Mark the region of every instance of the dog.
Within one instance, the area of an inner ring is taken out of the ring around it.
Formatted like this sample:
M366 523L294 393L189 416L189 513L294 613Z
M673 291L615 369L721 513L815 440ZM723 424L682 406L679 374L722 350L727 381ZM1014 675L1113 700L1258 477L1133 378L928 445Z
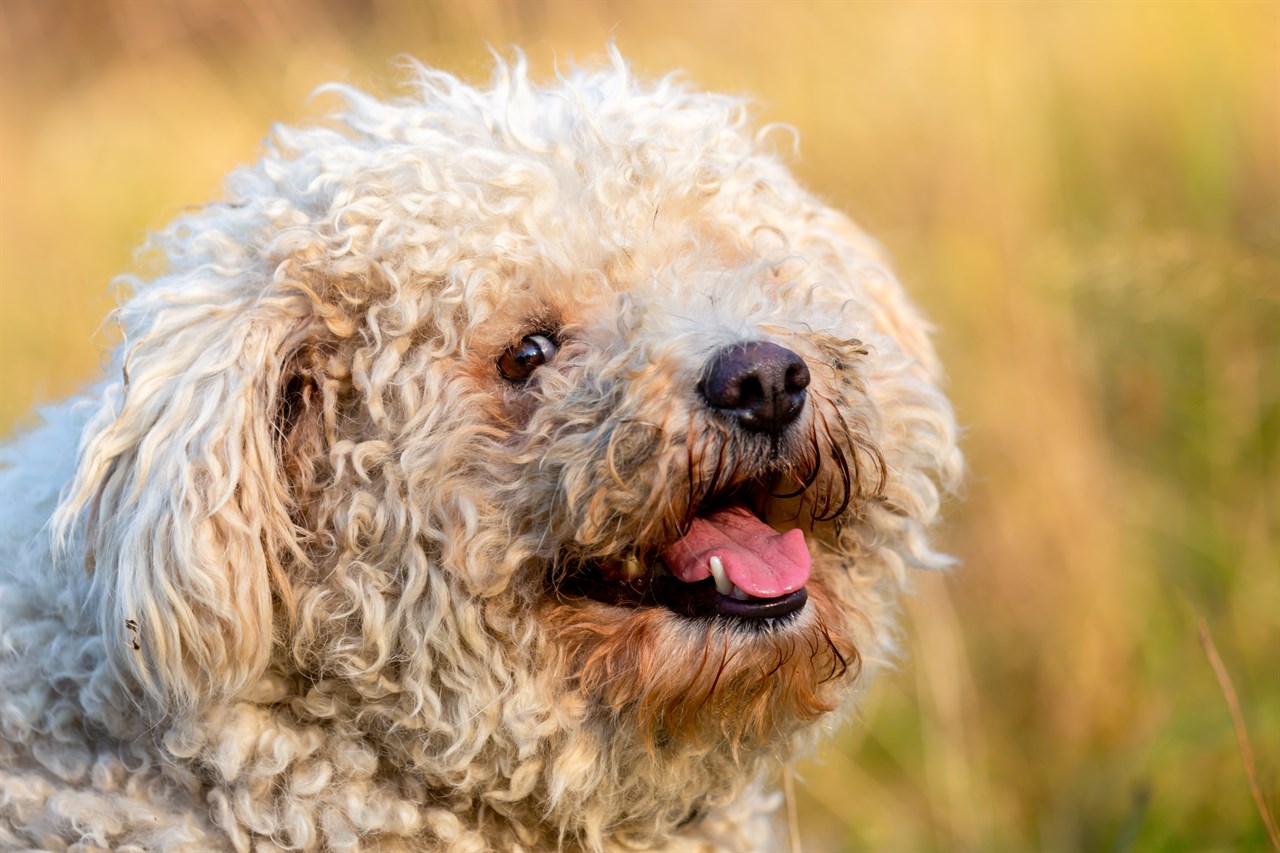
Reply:
M129 278L108 378L81 399L58 405L4 449L0 606L0 842L6 850L772 850L778 763L807 750L850 709L869 674L895 655L894 603L913 569L947 564L928 534L963 465L929 330L872 240L798 183L739 98L703 93L677 77L638 81L615 51L608 63L535 86L522 60L500 62L487 89L415 64L409 93L388 102L340 85L336 112L316 126L276 128L259 161L230 175L224 200L185 213L148 242L159 269Z

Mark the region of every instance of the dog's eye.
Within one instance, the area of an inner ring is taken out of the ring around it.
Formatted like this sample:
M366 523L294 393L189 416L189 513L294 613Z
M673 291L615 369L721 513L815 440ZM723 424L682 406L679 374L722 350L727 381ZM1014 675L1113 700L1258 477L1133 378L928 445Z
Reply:
M549 362L558 350L558 345L548 336L541 334L533 334L524 337L520 342L505 352L498 360L497 364L500 374L509 381L518 382L526 381L537 368Z

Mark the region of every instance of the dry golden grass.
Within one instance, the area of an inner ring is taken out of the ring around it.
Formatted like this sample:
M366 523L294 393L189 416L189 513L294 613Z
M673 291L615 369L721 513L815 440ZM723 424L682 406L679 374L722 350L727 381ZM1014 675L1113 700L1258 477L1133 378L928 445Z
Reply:
M92 377L109 330L98 327L113 303L106 284L146 233L186 205L213 197L230 166L251 159L270 121L305 118L310 89L333 78L387 91L395 85L394 54L407 53L475 80L488 75L487 44L524 46L537 69L598 55L612 38L645 74L683 67L700 85L755 94L762 119L793 123L802 135L801 174L888 243L906 280L939 325L972 473L965 498L949 508L948 539L965 566L950 576L924 578L906 609L910 658L874 688L861 725L843 732L824 757L797 767L798 822L807 850L1261 849L1269 845L1237 745L1232 713L1198 644L1194 611L1208 619L1253 743L1260 799L1276 811L1280 757L1280 8L1276 2L1084 4L598 3L64 3L4 0L0 7L0 427L22 423L33 401L59 398Z

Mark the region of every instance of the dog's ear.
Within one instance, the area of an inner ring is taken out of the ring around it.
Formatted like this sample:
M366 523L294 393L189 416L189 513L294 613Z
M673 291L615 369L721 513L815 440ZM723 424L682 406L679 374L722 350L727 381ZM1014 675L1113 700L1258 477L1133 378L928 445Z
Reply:
M291 348L291 354L285 359L278 386L279 396L274 407L276 443L283 474L292 496L292 508L296 517L305 519L309 507L320 491L318 464L326 449L333 444L335 402L334 398L336 382L331 380L322 347L314 342L306 341Z
M275 625L289 609L289 587L282 565L298 553L276 415L288 349L299 325L298 307L289 300L257 300L237 281L197 281L194 275L151 284L119 311L125 334L120 379L106 386L101 406L84 428L76 474L64 495L56 520L66 554L83 554L86 568L93 573L93 601L111 662L164 710L177 711L244 691L260 677L270 661Z

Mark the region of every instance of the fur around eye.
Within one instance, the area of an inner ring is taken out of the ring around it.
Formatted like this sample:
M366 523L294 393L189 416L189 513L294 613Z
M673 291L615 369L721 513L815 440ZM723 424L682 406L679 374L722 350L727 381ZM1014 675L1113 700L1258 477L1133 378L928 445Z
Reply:
M526 336L517 344L506 351L497 361L498 372L506 379L513 382L526 382L537 368L549 362L558 350L558 344L545 334L532 334Z

